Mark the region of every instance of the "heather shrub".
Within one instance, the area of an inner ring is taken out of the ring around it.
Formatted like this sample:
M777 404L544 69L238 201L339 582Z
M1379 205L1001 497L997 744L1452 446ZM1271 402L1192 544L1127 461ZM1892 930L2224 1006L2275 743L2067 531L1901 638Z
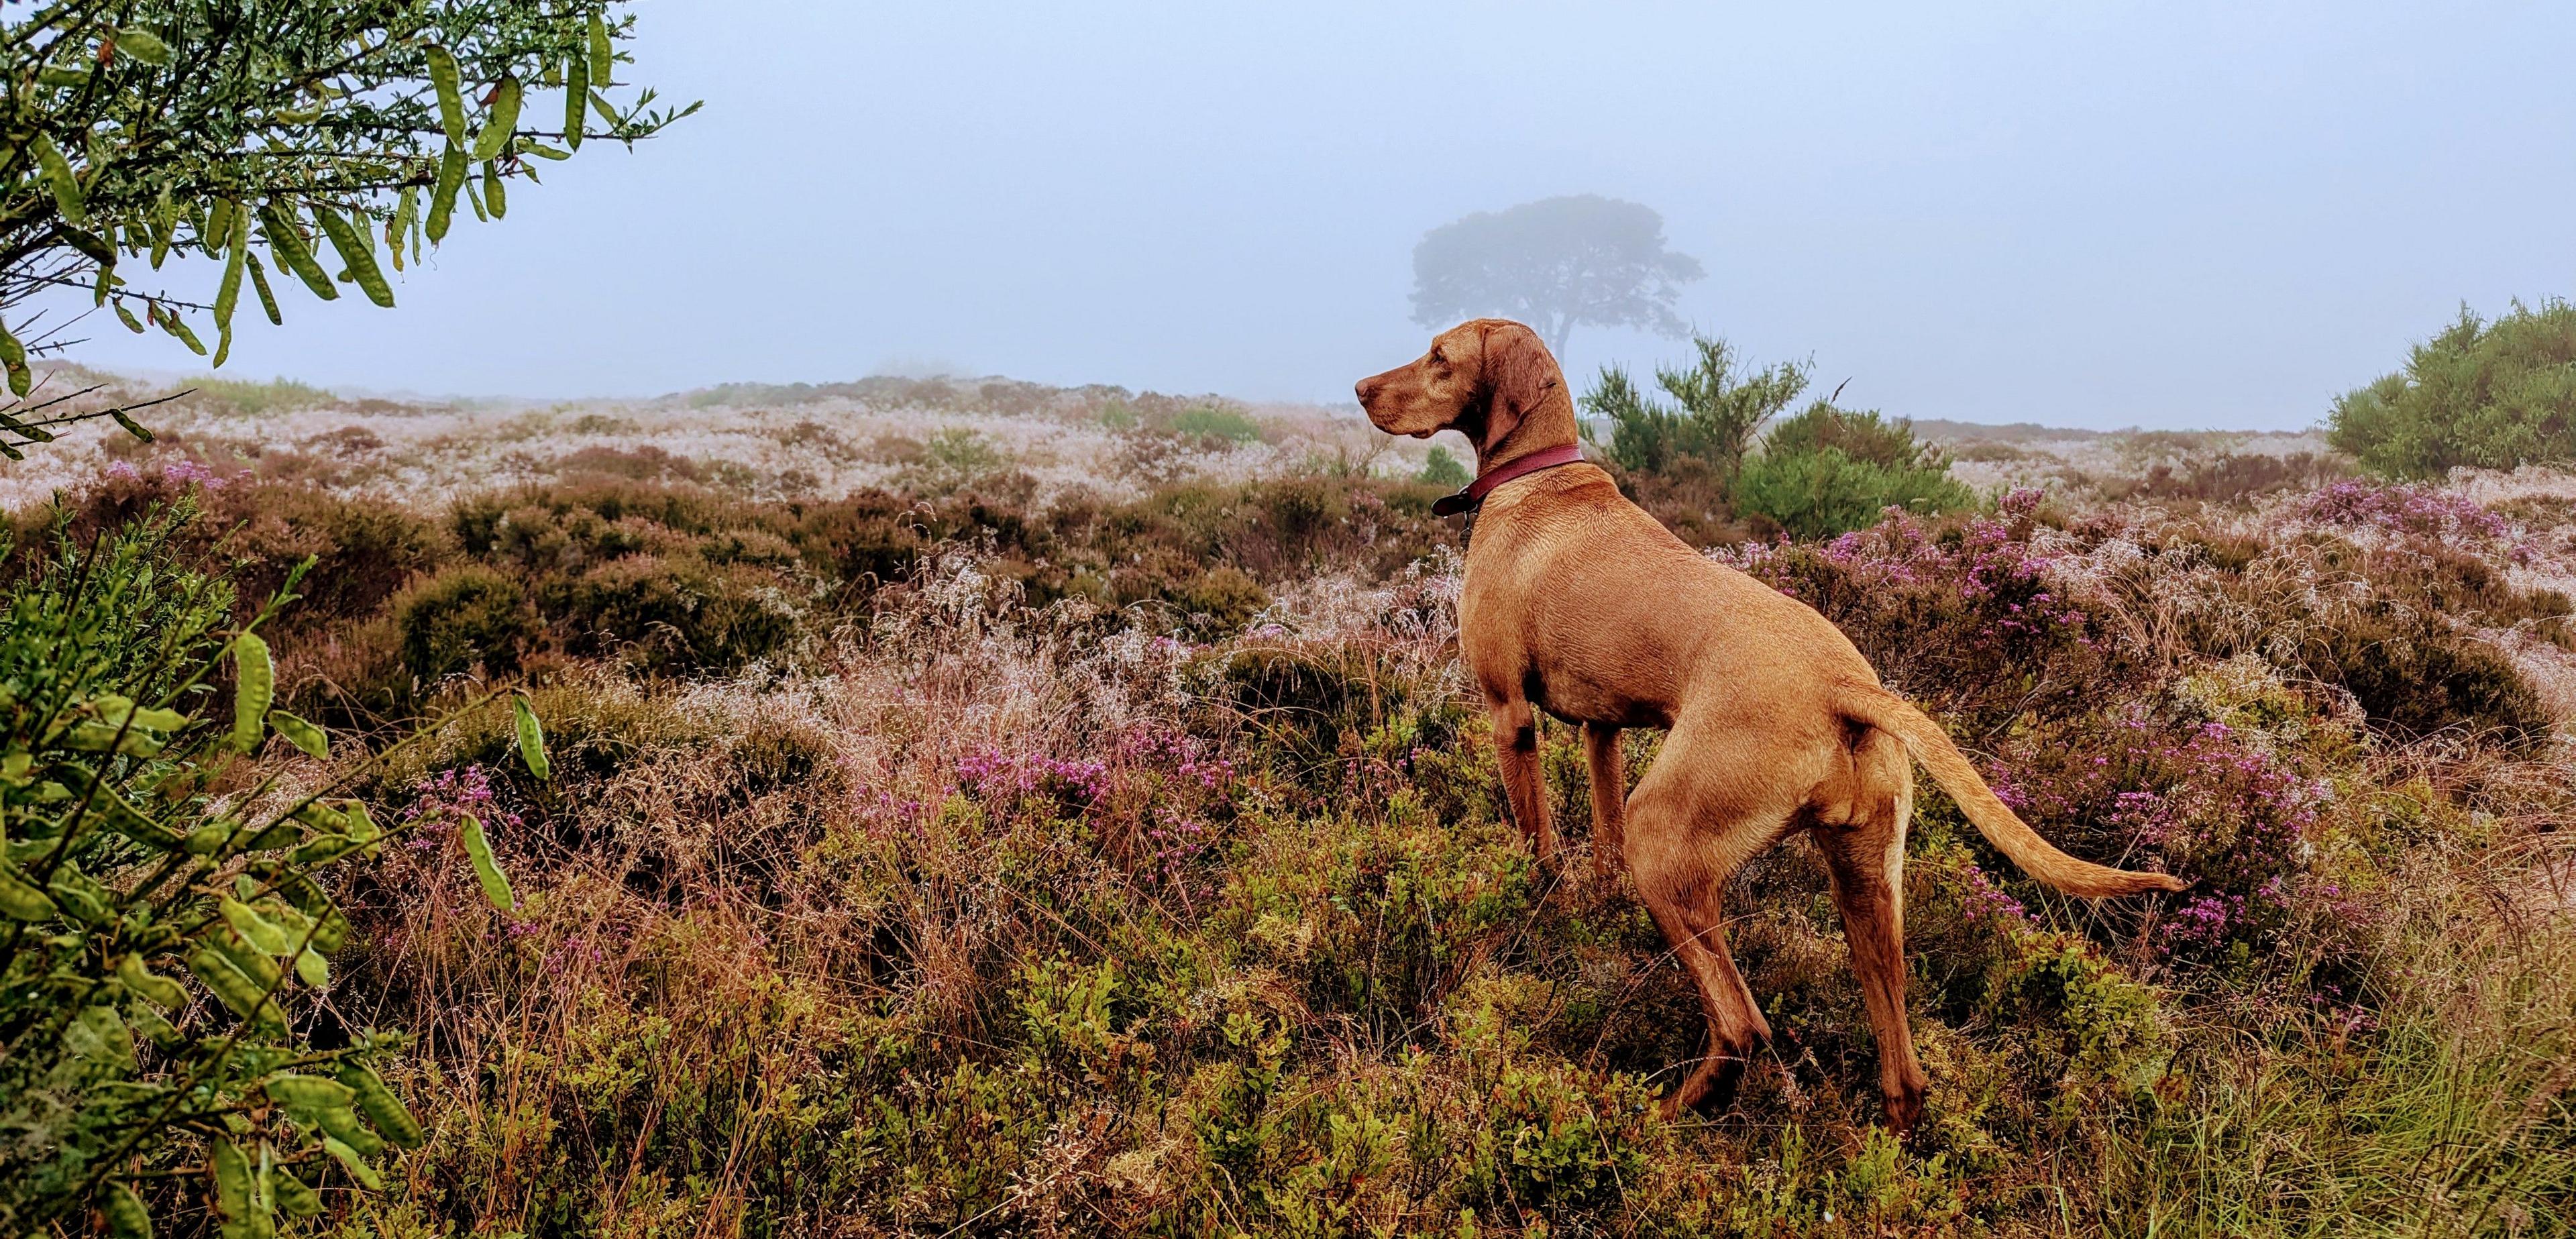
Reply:
M451 676L481 668L491 674L505 676L515 672L542 632L525 590L514 578L497 570L471 563L449 567L404 589L391 602L402 666L417 685L432 687Z
M786 651L799 635L803 606L790 578L757 563L710 561L703 549L664 555L633 553L592 567L576 576L542 580L534 595L574 653L611 655L651 670L724 672Z
M2329 417L2330 440L2374 472L2402 477L2433 477L2459 466L2509 469L2528 463L2576 462L2576 304L2552 299L2533 309L2516 301L2509 312L2488 323L2464 307L2457 322L2411 350L2405 368L2339 397Z

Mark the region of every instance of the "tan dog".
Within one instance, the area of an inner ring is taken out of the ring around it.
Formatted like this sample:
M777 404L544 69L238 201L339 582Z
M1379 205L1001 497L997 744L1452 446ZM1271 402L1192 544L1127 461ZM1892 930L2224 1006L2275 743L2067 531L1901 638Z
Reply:
M1900 892L1914 760L1922 762L1986 837L2025 872L2062 891L2089 898L2182 888L2172 876L2121 871L2074 859L2051 846L1998 800L1937 723L1886 689L1849 639L1811 608L1698 554L1621 495L1607 472L1576 462L1510 477L1482 499L1458 605L1464 661L1487 701L1511 809L1543 863L1553 863L1557 840L1546 811L1535 709L1583 727L1595 815L1594 868L1605 879L1611 853L1623 851L1640 896L1702 992L1710 1051L1666 1101L1666 1113L1728 1104L1750 1054L1771 1032L1725 947L1719 897L1740 866L1797 830L1807 829L1825 859L1879 1047L1886 1118L1901 1133L1921 1116L1926 1082L1907 1028ZM1442 333L1424 358L1359 382L1357 397L1378 429L1418 437L1455 428L1475 443L1480 483L1577 444L1575 410L1556 362L1528 326L1487 318ZM1630 797L1625 792L1618 733L1633 726L1670 729L1662 751Z

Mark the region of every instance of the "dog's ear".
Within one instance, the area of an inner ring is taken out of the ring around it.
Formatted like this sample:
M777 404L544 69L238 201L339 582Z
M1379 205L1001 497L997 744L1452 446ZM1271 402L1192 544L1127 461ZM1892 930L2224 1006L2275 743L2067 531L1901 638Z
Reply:
M1482 338L1483 354L1482 377L1486 390L1487 415L1482 447L1491 452L1529 415L1550 398L1561 381L1558 369L1544 344L1532 329L1518 323L1502 322L1486 327Z

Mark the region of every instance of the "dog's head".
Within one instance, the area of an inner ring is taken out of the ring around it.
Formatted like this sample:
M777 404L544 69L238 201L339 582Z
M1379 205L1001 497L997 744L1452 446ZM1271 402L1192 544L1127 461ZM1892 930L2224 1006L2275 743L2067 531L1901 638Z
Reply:
M1373 424L1387 433L1424 438L1444 429L1458 429L1475 443L1480 454L1490 453L1526 419L1553 400L1563 400L1563 377L1554 359L1536 333L1524 324L1502 319L1476 319L1439 334L1423 358L1360 381L1356 386L1357 398Z

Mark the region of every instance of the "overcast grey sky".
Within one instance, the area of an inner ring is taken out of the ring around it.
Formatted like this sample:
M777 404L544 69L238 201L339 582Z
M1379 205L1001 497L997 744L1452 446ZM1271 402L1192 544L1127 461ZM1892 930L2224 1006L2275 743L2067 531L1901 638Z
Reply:
M396 311L287 293L288 329L245 329L228 372L380 389L543 396L651 394L729 380L831 381L895 366L1279 399L1348 400L1350 380L1418 353L1426 334L1407 320L1411 248L1423 231L1467 212L1584 191L1635 200L1664 212L1671 242L1707 265L1682 314L1762 360L1813 356L1823 385L1850 380L1846 402L1910 416L2108 426L2297 428L2456 313L2576 290L2576 4L2021 0L1944 4L920 3L644 0L635 77L707 110L634 154L596 148L513 195L505 224L461 223L436 261L403 280ZM1605 360L1644 368L1681 345L1581 329L1564 360L1579 385ZM170 342L113 333L88 356L111 365L177 367Z

